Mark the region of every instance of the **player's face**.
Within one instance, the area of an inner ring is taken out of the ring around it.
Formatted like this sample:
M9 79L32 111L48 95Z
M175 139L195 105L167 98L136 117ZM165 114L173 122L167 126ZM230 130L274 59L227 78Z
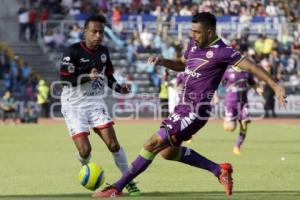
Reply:
M197 46L201 47L205 47L209 42L209 37L211 30L210 30L206 28L200 23L192 23L191 28L190 36L193 38L197 45Z
M104 24L102 23L92 21L90 22L89 22L85 30L85 38L86 42L90 44L92 46L98 46L102 42L104 34Z

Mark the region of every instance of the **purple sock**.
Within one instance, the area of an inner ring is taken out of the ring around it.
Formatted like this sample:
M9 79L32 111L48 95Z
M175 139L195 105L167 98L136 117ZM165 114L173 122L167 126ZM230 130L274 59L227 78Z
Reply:
M122 176L117 182L113 184L115 188L119 191L122 191L125 186L130 182L137 176L145 170L147 169L147 168L151 163L153 159L151 160L149 160L139 155L132 163L130 167L124 172Z
M181 153L180 157L175 160L189 165L203 169L205 169L211 172L217 177L219 177L221 172L220 170L220 166L217 164L213 162L202 156L193 150L189 148L185 147L182 146L181 148L180 155Z
M239 148L240 148L240 147L243 143L245 139L246 135L245 133L240 132L239 137L237 139L235 146Z

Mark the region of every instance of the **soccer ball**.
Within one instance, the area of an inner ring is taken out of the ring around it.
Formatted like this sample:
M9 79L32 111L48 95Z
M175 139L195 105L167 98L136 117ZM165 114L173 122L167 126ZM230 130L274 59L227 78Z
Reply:
M79 174L79 180L81 184L82 185L86 188L93 191L95 190L104 184L105 180L105 177L104 170L99 166L94 163L89 163L83 166L82 167Z

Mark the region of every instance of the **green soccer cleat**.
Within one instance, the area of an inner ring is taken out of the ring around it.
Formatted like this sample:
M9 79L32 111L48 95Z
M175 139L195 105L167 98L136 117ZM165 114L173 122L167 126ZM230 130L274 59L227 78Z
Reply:
M129 196L140 196L141 194L141 192L137 186L136 183L132 182L131 182L124 187L127 189Z

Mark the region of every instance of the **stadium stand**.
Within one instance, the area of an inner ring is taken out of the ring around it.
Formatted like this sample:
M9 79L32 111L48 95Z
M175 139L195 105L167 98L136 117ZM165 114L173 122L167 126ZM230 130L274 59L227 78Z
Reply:
M92 13L101 13L107 16L110 22L106 28L106 37L104 42L111 50L111 56L117 73L124 74L137 85L137 93L156 93L163 70L156 70L145 64L145 58L152 53L161 53L172 58L181 56L188 33L191 15L198 11L209 11L215 13L218 17L218 33L235 47L254 59L267 69L271 67L275 77L285 85L288 94L300 94L300 25L299 21L300 5L299 1L269 0L271 1L253 0L247 1L211 0L199 1L195 0L175 1L158 0L154 1L116 0L112 2L103 0L94 0L80 1L76 0L50 1L37 1L29 0L20 2L18 15L28 12L28 17L33 10L37 13L35 19L35 36L31 37L29 23L25 33L25 42L20 43L16 40L8 43L9 47L13 49L16 55L21 57L40 75L50 82L58 79L57 73L61 54L65 47L82 39L82 21ZM141 36L146 28L153 39L148 47L142 45ZM257 41L261 41L262 52L254 46L259 45ZM3 69L0 76L3 83ZM120 76L119 81L124 81ZM15 3L18 1L10 1Z

